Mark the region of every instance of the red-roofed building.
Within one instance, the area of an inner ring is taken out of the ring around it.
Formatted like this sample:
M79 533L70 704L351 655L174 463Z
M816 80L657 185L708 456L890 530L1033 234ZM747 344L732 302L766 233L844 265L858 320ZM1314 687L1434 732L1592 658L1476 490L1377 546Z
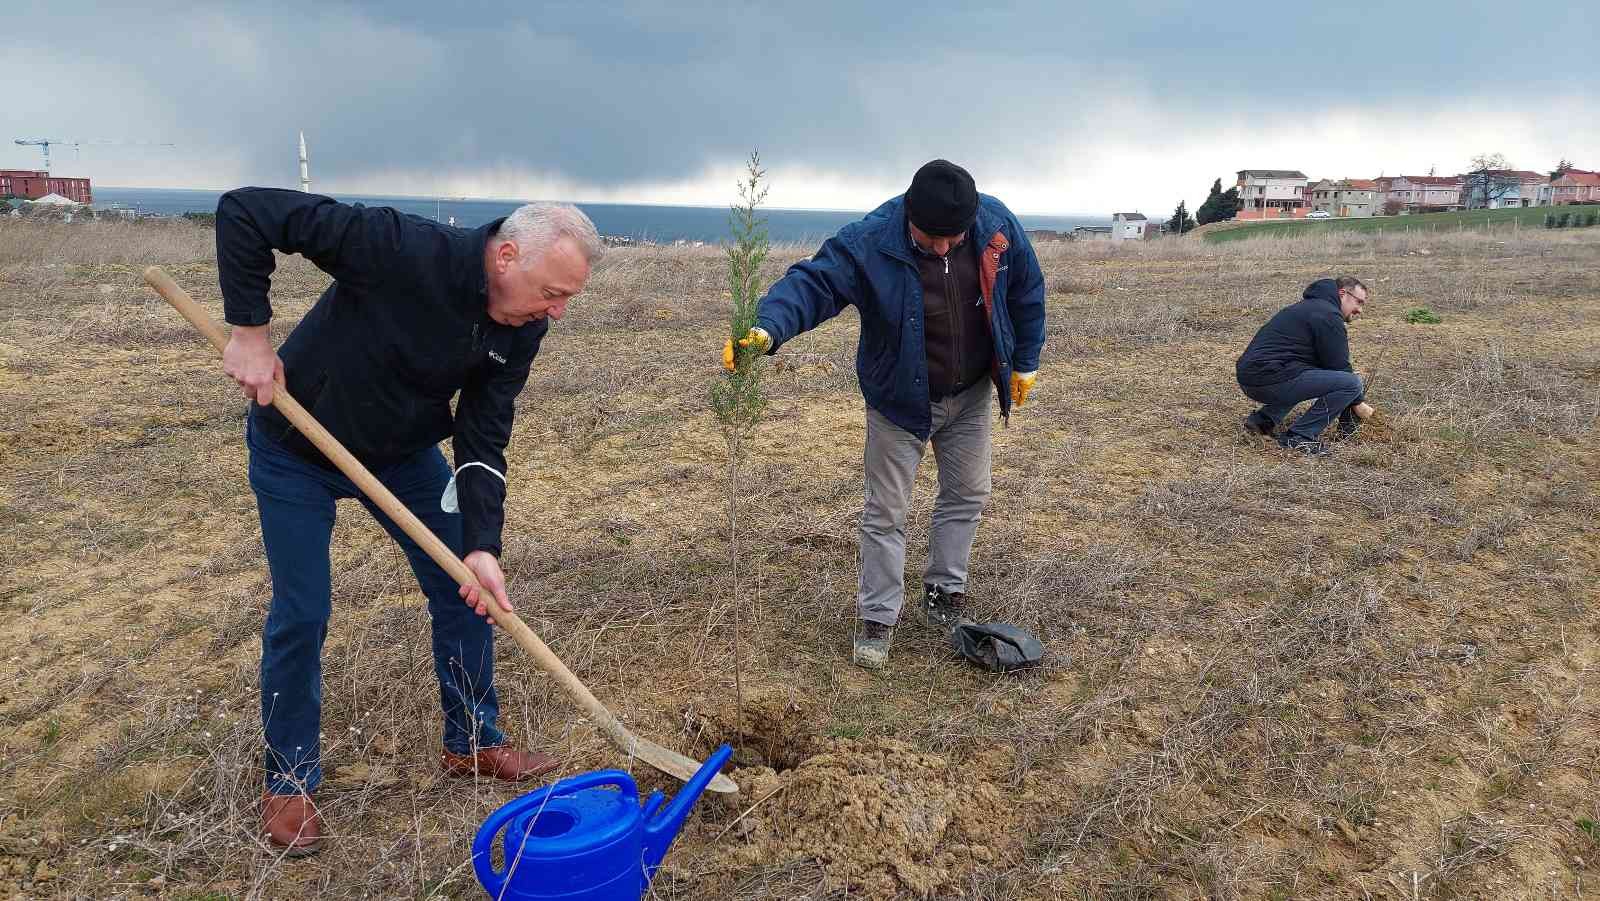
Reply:
M1600 173L1583 170L1570 169L1551 182L1552 205L1567 205L1577 203L1600 203Z
M78 203L87 204L92 203L92 193L90 180L86 178L63 178L50 176L46 170L0 170L0 199L11 197L29 200L35 200L54 193Z
M1313 209L1327 212L1333 216L1344 218L1368 218L1381 212L1381 204L1377 199L1377 185L1374 181L1344 178L1337 180L1322 180L1306 190Z
M1461 194L1463 179L1458 176L1449 177L1427 176L1401 176L1391 179L1385 198L1385 203L1398 203L1403 209L1413 212L1425 211L1456 210L1462 207Z

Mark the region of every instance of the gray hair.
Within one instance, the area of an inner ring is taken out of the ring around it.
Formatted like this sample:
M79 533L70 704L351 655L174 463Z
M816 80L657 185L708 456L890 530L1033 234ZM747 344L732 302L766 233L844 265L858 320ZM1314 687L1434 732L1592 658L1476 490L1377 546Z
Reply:
M551 247L564 235L574 241L587 262L592 264L600 259L604 246L592 221L581 211L569 204L545 202L535 202L518 207L499 227L495 237L515 243L525 266Z

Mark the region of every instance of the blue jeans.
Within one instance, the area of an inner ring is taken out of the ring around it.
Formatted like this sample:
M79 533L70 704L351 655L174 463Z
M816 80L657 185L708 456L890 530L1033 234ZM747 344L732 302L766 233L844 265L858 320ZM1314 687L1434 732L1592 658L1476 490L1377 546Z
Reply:
M337 499L356 497L403 549L426 597L432 622L432 645L444 716L444 746L456 754L505 743L495 725L498 709L493 684L493 640L491 627L460 599L456 582L340 472L307 462L268 436L253 421L246 425L250 484L256 496L274 591L263 634L260 676L267 790L275 795L314 790L320 782L321 655L332 607L329 549ZM462 540L460 514L443 512L439 499L451 473L438 448L430 448L373 474L459 556Z
M1285 382L1266 386L1240 386L1247 396L1263 405L1260 412L1271 420L1274 428L1280 426L1296 404L1313 399L1311 406L1298 418L1285 437L1292 439L1316 440L1335 416L1353 424L1353 413L1348 409L1364 395L1360 377L1349 371L1310 369Z

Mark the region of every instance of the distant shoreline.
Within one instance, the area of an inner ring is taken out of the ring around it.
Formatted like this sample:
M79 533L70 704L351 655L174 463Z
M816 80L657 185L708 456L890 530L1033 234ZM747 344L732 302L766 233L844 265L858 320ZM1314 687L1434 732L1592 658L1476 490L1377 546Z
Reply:
M724 242L729 236L728 207L655 204L579 203L574 204L587 213L602 234L638 243ZM507 215L526 200L331 194L335 199L375 206L388 206L419 216L464 227L476 227ZM94 190L96 208L131 208L145 214L170 216L212 212L223 191L198 189L164 189L97 186ZM866 215L866 210L817 210L773 207L762 210L772 241L791 243L819 243L843 226ZM1078 225L1109 225L1109 217L1018 215L1026 228L1068 232Z
M376 194L372 195L331 192L326 195L334 198L387 199L415 202L457 201L466 202L499 203L557 202L570 203L580 207L651 207L712 210L727 210L728 204L677 204L643 201L624 203L609 201L571 201L549 198L519 198L441 195ZM165 192L219 195L233 188L146 188L111 185L98 185L94 191L109 190L119 192ZM764 206L763 210L782 212L851 214L863 217L870 209L861 209ZM1104 224L1110 224L1111 214L1100 215L1083 213L1019 213L1019 218L1026 217L1057 219L1090 220ZM291 190L293 186L276 186Z

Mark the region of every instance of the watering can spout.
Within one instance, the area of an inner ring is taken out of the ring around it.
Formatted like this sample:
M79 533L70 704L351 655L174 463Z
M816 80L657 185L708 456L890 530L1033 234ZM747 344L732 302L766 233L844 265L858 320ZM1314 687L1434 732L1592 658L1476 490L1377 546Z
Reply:
M663 800L661 792L655 792L645 805L643 813L648 821L644 827L643 848L643 861L647 878L653 875L695 804L712 780L731 757L733 749L725 743L707 760L664 809L657 811Z

